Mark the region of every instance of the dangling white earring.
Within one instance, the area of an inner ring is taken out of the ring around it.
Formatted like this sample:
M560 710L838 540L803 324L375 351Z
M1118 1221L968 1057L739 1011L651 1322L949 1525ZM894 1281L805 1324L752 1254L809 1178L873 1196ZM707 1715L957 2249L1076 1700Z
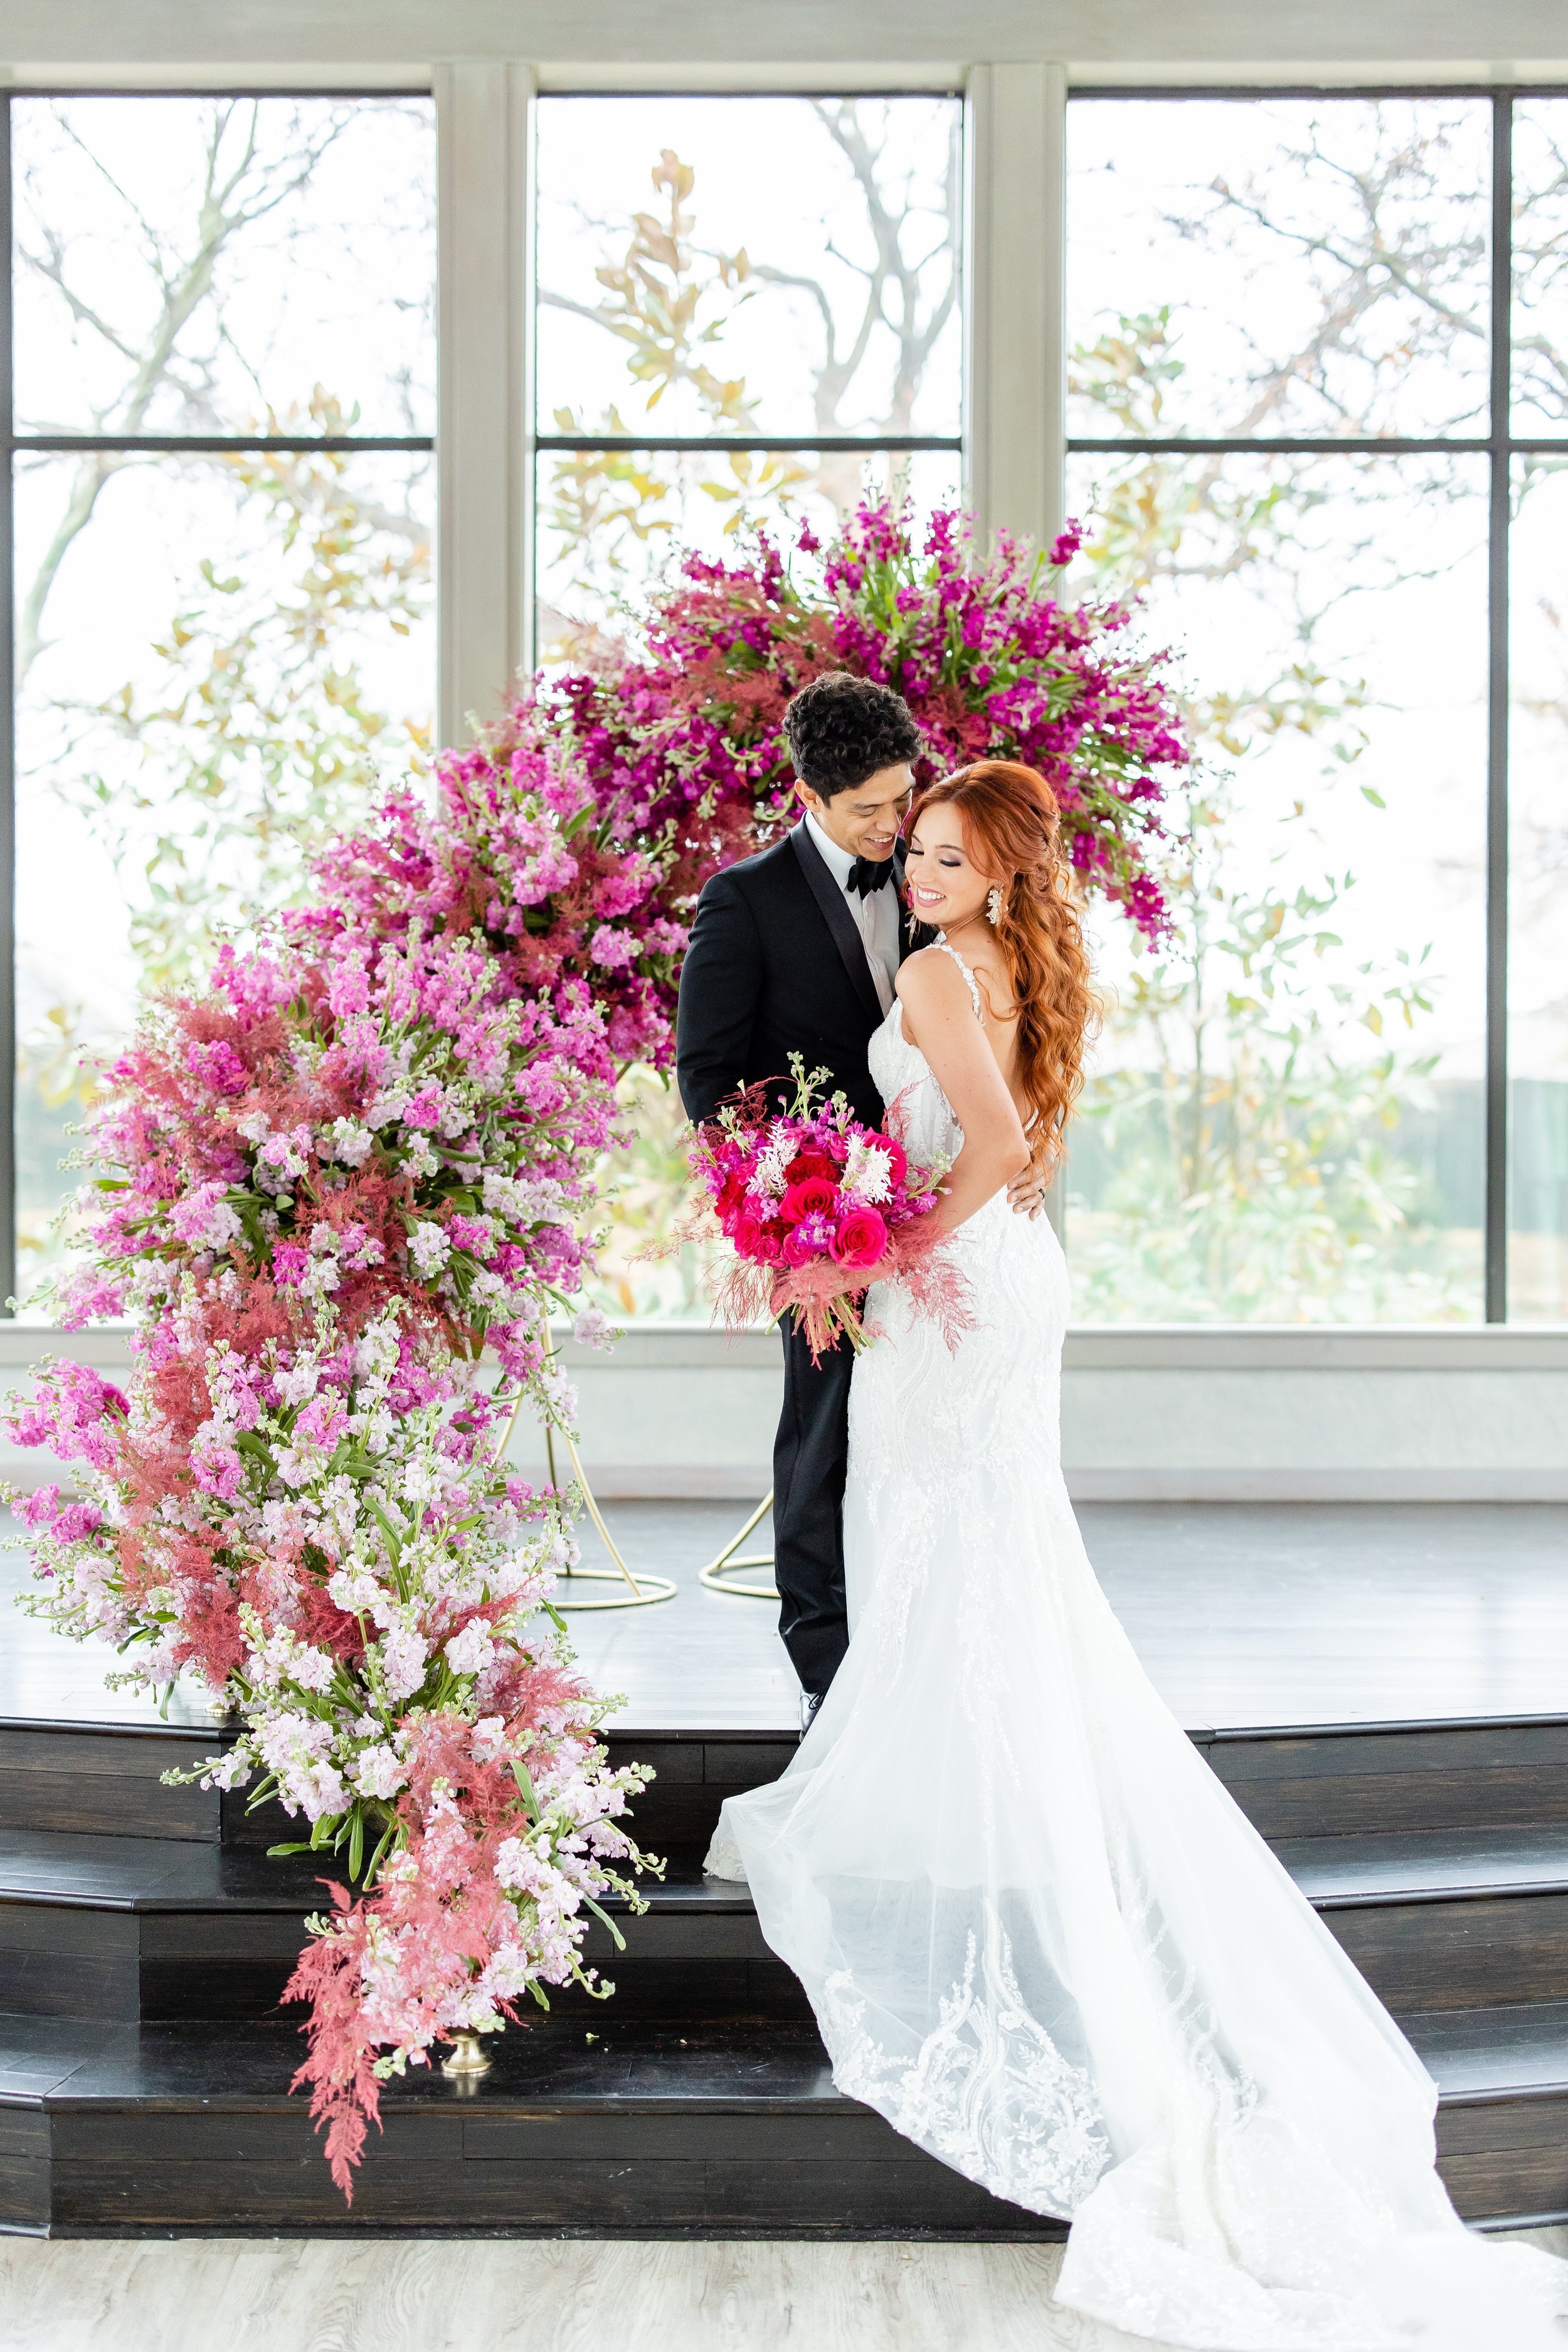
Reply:
M988 893L984 909L987 919L994 928L999 922L1004 902L1004 895L999 886L993 886Z

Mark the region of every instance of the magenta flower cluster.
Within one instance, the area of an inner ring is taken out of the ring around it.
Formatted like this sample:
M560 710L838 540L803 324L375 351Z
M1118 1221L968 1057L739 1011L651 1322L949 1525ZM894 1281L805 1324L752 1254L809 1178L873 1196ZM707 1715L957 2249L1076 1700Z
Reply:
M1163 662L1131 643L1127 603L1066 598L1062 578L1080 542L1076 527L1037 554L1005 535L983 557L965 519L939 511L919 539L908 514L886 502L865 501L823 558L820 587L803 586L766 536L729 564L688 554L675 583L656 595L638 646L626 646L595 674L534 681L494 735L487 753L495 770L521 754L578 780L572 846L584 876L532 919L538 953L555 968L580 971L608 1007L616 1053L667 1060L679 959L697 892L709 873L765 844L795 811L783 713L792 695L824 669L842 667L894 686L907 699L929 747L917 770L923 780L986 755L1022 761L1043 772L1061 806L1063 839L1086 892L1106 895L1151 939L1168 923L1158 873L1165 785L1188 760L1176 698ZM593 917L612 891L617 919L595 928ZM800 551L818 551L808 528Z

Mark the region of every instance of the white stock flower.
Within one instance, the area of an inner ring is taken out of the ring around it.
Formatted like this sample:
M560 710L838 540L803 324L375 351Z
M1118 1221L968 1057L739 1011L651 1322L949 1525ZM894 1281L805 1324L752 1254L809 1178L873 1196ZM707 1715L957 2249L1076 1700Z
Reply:
M409 1254L417 1272L427 1279L437 1274L446 1264L450 1254L449 1243L442 1228L430 1221L421 1221L415 1225L409 1240Z
M320 1367L313 1358L305 1355L291 1367L276 1372L274 1378L280 1397L285 1403L297 1407L305 1404L316 1394L320 1384Z
M489 1622L476 1617L457 1635L448 1640L445 1646L445 1654L453 1670L459 1675L477 1674L491 1663L496 1654Z
M397 1626L386 1633L380 1645L384 1682L388 1696L395 1700L409 1697L420 1687L425 1679L427 1659L426 1643L416 1632L405 1626Z
M340 1773L328 1760L332 1744L331 1726L313 1717L288 1710L258 1719L254 1733L262 1762L278 1777L279 1801L290 1814L302 1811L312 1819L344 1810L348 1795Z
M350 1776L362 1794L386 1800L394 1797L405 1783L406 1774L401 1760L391 1747L383 1741L363 1751L350 1769Z
M294 1680L303 1687L321 1694L331 1687L335 1673L334 1662L330 1655L313 1645L306 1643L299 1646L289 1662L288 1670Z
M318 1137L318 1152L322 1159L334 1160L353 1169L361 1167L371 1150L374 1139L371 1130L352 1118L340 1117Z
M361 1335L355 1348L355 1372L360 1379L369 1381L384 1381L396 1367L400 1344L395 1321L387 1319L370 1325Z
M485 1209L516 1223L526 1222L521 1192L515 1181L494 1170L486 1170L482 1178L481 1195Z
M329 1596L338 1607L347 1613L355 1615L370 1611L382 1597L382 1588L375 1578L361 1566L339 1568L328 1580L326 1589Z

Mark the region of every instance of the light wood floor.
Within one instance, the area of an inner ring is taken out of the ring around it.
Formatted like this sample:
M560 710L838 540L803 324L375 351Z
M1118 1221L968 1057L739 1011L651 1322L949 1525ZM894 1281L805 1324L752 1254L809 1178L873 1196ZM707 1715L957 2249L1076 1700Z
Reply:
M1075 2319L1050 2301L1062 2249L1055 2246L539 2242L58 2241L0 2240L0 2345L5 2352L1150 2352L1150 2347ZM1568 2229L1518 2233L1521 2239L1568 2255Z

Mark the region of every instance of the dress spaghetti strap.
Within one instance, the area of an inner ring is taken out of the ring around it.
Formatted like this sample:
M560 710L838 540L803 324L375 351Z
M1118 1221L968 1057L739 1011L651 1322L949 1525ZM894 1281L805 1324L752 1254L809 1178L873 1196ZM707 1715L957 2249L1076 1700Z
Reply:
M963 976L967 986L975 1017L984 1023L984 1013L980 991L973 970L958 950L948 942L944 935L939 932L932 944L953 960Z

